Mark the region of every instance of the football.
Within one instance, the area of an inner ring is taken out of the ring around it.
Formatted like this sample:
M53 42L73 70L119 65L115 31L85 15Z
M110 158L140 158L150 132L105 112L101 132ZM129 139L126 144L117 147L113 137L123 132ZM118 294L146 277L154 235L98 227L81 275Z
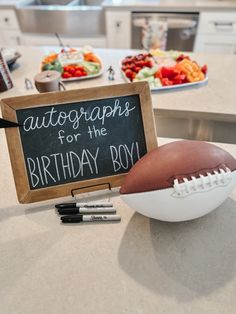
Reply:
M236 183L236 159L226 151L212 144L201 141L182 140L169 143L161 146L142 157L131 169L127 175L120 189L121 198L131 207L138 212L148 217L164 221L174 222L194 219L202 216L210 212L219 206L226 199L233 189Z

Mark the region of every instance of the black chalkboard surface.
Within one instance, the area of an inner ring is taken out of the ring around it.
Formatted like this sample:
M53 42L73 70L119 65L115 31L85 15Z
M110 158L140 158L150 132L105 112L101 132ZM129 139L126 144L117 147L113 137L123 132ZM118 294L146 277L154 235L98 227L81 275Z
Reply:
M147 84L134 83L73 91L52 93L12 98L3 100L2 106L3 116L19 123L21 127L8 130L6 132L12 165L18 196L20 202L31 202L66 195L74 188L96 183L110 182L112 186L120 185L125 175L135 163L139 159L148 151L156 146L156 139L149 89ZM18 154L20 161L16 156L16 149Z
M31 189L37 189L71 182L103 177L115 174L126 173L134 164L139 159L147 152L141 112L139 95L133 95L100 100L86 101L53 106L16 110L17 118L18 122L24 126L20 128L20 135L24 153L29 183Z

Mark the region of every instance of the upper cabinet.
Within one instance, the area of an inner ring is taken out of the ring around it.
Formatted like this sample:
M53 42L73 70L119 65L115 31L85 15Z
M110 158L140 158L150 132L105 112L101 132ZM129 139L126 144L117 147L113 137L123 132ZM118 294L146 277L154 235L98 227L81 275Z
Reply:
M199 23L197 35L195 43L194 51L198 51L214 53L225 53L236 54L236 12L204 12L200 14L200 18Z
M4 10L0 10L0 47L7 46L14 46L22 44L22 37L17 18L14 9L2 9Z

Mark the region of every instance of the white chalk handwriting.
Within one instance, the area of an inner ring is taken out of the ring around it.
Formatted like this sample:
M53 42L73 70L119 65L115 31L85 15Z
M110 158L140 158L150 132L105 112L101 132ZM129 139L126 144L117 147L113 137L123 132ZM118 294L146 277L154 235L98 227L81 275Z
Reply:
M91 122L100 121L103 126L106 119L111 119L117 117L129 117L131 111L133 111L136 107L134 104L133 106L127 101L121 104L120 100L118 98L114 100L114 105L93 106L92 110L87 110L81 105L78 110L73 109L67 112L62 110L58 110L53 106L50 110L46 112L41 116L35 116L31 115L26 118L23 123L23 128L25 132L28 132L40 129L59 126L62 126L71 122L73 129L77 130L80 125L81 121L87 122Z

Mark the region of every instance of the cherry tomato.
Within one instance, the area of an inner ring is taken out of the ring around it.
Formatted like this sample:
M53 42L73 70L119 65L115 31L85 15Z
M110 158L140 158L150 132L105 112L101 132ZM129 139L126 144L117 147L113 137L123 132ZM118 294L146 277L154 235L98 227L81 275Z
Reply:
M64 72L62 75L63 78L69 78L73 76L68 72Z
M76 70L74 75L77 77L81 77L82 75L82 74L81 70Z
M74 75L75 71L76 71L74 67L71 66L68 71L72 76Z
M69 66L64 66L63 68L64 72L69 72Z

